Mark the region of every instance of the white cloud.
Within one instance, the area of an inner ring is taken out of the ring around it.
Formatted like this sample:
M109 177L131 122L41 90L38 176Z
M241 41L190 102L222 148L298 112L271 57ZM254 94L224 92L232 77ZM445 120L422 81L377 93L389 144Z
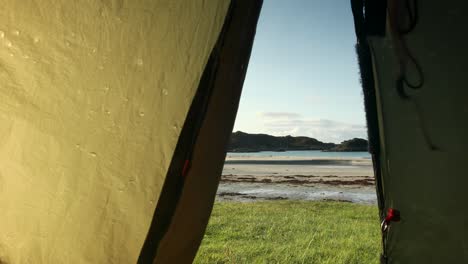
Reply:
M313 137L321 141L338 143L345 140L356 137L365 138L367 137L366 129L365 125L353 124L337 121L325 119L319 119L303 118L299 113L279 112L268 112L264 113L259 113L260 120L263 125L264 132L269 134L281 136L287 135L298 136L306 136Z
M301 116L301 115L297 113L291 112L261 112L257 113L261 118L270 119L283 119L300 118Z

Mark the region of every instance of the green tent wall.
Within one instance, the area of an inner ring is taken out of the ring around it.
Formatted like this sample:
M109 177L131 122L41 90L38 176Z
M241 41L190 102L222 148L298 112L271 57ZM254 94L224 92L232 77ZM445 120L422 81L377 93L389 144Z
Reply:
M388 227L383 233L383 263L468 263L468 246L466 239L468 232L468 215L464 209L464 204L468 199L468 194L465 187L468 183L467 173L464 167L468 161L466 152L468 128L467 115L468 90L465 83L468 39L464 35L467 4L463 1L356 1L352 2L358 41L358 48L366 105L371 151L374 157L380 210L382 221L387 217L389 208L400 212L400 221L388 221Z

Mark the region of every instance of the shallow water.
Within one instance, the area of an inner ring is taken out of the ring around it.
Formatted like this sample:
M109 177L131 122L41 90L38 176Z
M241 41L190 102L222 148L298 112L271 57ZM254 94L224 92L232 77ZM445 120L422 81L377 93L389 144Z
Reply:
M304 151L295 151L275 152L271 151L253 152L246 153L242 152L237 153L235 152L228 152L226 157L276 157L280 156L299 157L306 157L317 158L321 157L328 158L371 158L370 154L367 152L325 152L318 150L306 150Z
M299 200L328 200L347 201L362 204L376 204L376 195L374 186L358 187L354 188L352 187L318 186L297 186L282 184L264 184L242 183L221 183L219 186L217 200L222 201L230 200L247 202L259 200L274 200L278 199Z

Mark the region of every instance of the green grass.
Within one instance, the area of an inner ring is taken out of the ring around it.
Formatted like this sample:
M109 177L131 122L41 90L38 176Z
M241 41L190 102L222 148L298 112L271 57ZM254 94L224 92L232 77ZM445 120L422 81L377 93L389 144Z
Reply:
M332 264L347 263L379 263L379 253L381 249L377 208L373 206L369 206L338 202L271 201L267 202L240 203L236 202L224 202L216 203L203 241L194 263L327 263Z

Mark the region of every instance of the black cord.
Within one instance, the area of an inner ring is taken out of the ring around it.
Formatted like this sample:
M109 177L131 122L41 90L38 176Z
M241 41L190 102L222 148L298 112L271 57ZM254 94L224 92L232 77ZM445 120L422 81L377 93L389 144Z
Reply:
M402 66L402 70L400 79L398 80L397 89L399 93L403 98L407 99L409 97L404 90L403 84L412 89L416 90L422 88L425 80L424 75L422 68L419 64L415 57L410 53L408 48L403 41L403 45L410 62L415 66L419 79L417 82L413 83L409 81L406 75L406 65ZM415 28L419 21L418 4L417 0L406 0L405 3L405 7L407 14L409 18L409 27L405 29L397 29L400 35L406 35L412 32ZM413 3L411 5L410 1Z
M421 88L424 84L425 78L424 79L424 74L421 67L418 62L411 53L407 52L407 56L409 57L409 61L413 63L416 69L417 73L419 77L419 80L415 83L414 84L407 80L406 72L402 73L402 82L407 86L412 89L417 90ZM406 45L405 48L407 49Z
M413 99L407 94L405 90L405 86L406 86L414 90L418 90L422 88L425 82L424 74L422 68L414 56L410 53L406 43L402 41L403 48L404 48L410 62L415 66L419 79L416 83L412 83L407 79L406 72L406 65L400 65L401 69L400 77L396 80L396 88L398 93L401 98L407 100L411 100L414 104L420 126L424 139L430 150L435 151L441 151L432 141L428 132L422 113L421 108L415 99ZM405 7L409 18L410 24L408 28L403 30L398 28L397 30L400 36L408 34L413 31L418 23L419 18L417 0L412 0L412 4L410 4L410 0L405 0Z
M413 31L415 28L418 22L419 16L418 11L418 7L417 9L418 4L417 0L412 0L412 4L410 4L410 0L406 0L405 2L405 6L409 19L409 25L407 29L398 29L398 31L401 35L405 35Z

